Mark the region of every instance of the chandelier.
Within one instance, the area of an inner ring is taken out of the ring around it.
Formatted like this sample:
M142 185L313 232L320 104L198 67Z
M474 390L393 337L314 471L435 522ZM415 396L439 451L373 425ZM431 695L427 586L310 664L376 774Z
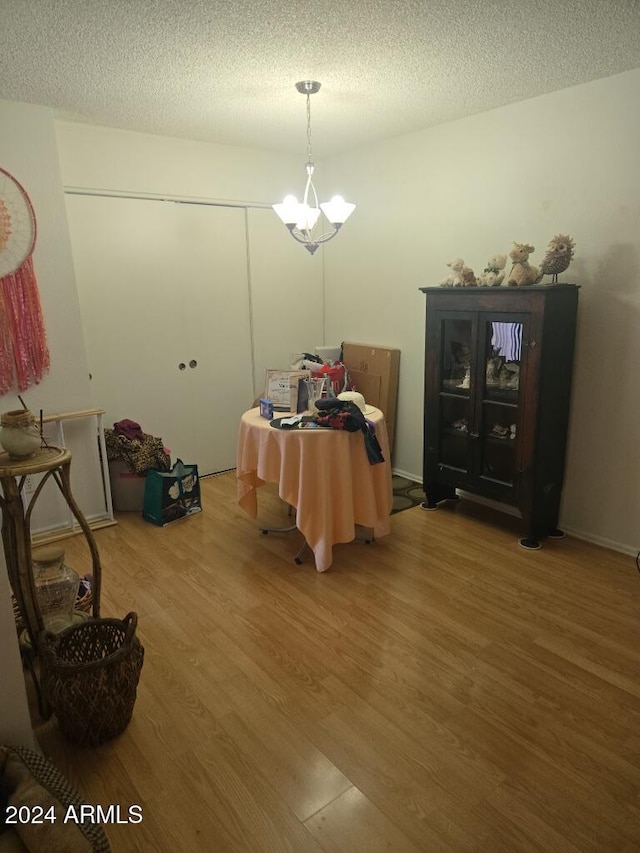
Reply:
M288 229L293 238L300 243L313 255L320 245L332 239L338 232L355 208L355 204L346 202L341 196L335 196L328 202L318 204L318 197L312 179L315 167L312 161L310 96L318 92L322 84L315 81L302 81L295 84L298 92L306 95L307 131L307 160L306 167L307 179L302 203L298 203L297 199L292 195L287 195L282 203L273 205L273 209ZM324 232L320 222L321 212L329 223L330 230Z

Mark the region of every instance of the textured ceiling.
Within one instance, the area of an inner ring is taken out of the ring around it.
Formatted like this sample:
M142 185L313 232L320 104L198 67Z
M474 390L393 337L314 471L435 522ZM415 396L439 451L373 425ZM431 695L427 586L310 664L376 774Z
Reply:
M53 106L59 118L214 142L297 152L306 151L305 100L293 87L297 80L315 79L324 85L311 101L314 154L323 157L376 140L433 125L640 66L640 0L346 0L270 2L263 0L0 0L0 98Z

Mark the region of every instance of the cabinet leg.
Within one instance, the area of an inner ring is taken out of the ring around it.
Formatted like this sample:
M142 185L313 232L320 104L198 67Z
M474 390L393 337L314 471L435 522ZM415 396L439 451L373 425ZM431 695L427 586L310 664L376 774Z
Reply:
M544 526L540 523L533 523L529 520L525 527L525 536L519 540L520 547L530 550L537 550L542 547L541 540L546 539L555 539L557 540L566 538L566 534L561 529L557 527L557 518L550 530L547 526Z
M566 538L566 533L562 530L558 528L554 528L548 535L548 538L553 539L562 539Z
M455 502L459 502L460 498L456 493L456 488L438 483L433 483L424 488L426 500L420 504L421 509L429 511L437 509L439 504L445 501Z

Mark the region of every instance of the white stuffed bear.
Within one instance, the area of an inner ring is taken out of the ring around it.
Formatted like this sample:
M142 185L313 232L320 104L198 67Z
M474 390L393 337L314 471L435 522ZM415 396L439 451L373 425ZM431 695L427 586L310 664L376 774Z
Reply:
M501 285L505 275L505 269L507 260L507 256L502 254L496 254L489 259L484 270L478 277L478 284L481 286L489 286L493 287Z

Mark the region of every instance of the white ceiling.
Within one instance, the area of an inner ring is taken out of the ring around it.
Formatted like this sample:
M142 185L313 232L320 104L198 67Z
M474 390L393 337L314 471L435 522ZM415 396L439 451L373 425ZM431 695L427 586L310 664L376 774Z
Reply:
M294 83L308 78L322 82L322 90L311 98L314 153L320 157L549 92L640 67L640 0L341 0L288 0L7 0L0 0L0 98L50 105L60 118L220 143L305 153L306 149L305 98L294 89Z

